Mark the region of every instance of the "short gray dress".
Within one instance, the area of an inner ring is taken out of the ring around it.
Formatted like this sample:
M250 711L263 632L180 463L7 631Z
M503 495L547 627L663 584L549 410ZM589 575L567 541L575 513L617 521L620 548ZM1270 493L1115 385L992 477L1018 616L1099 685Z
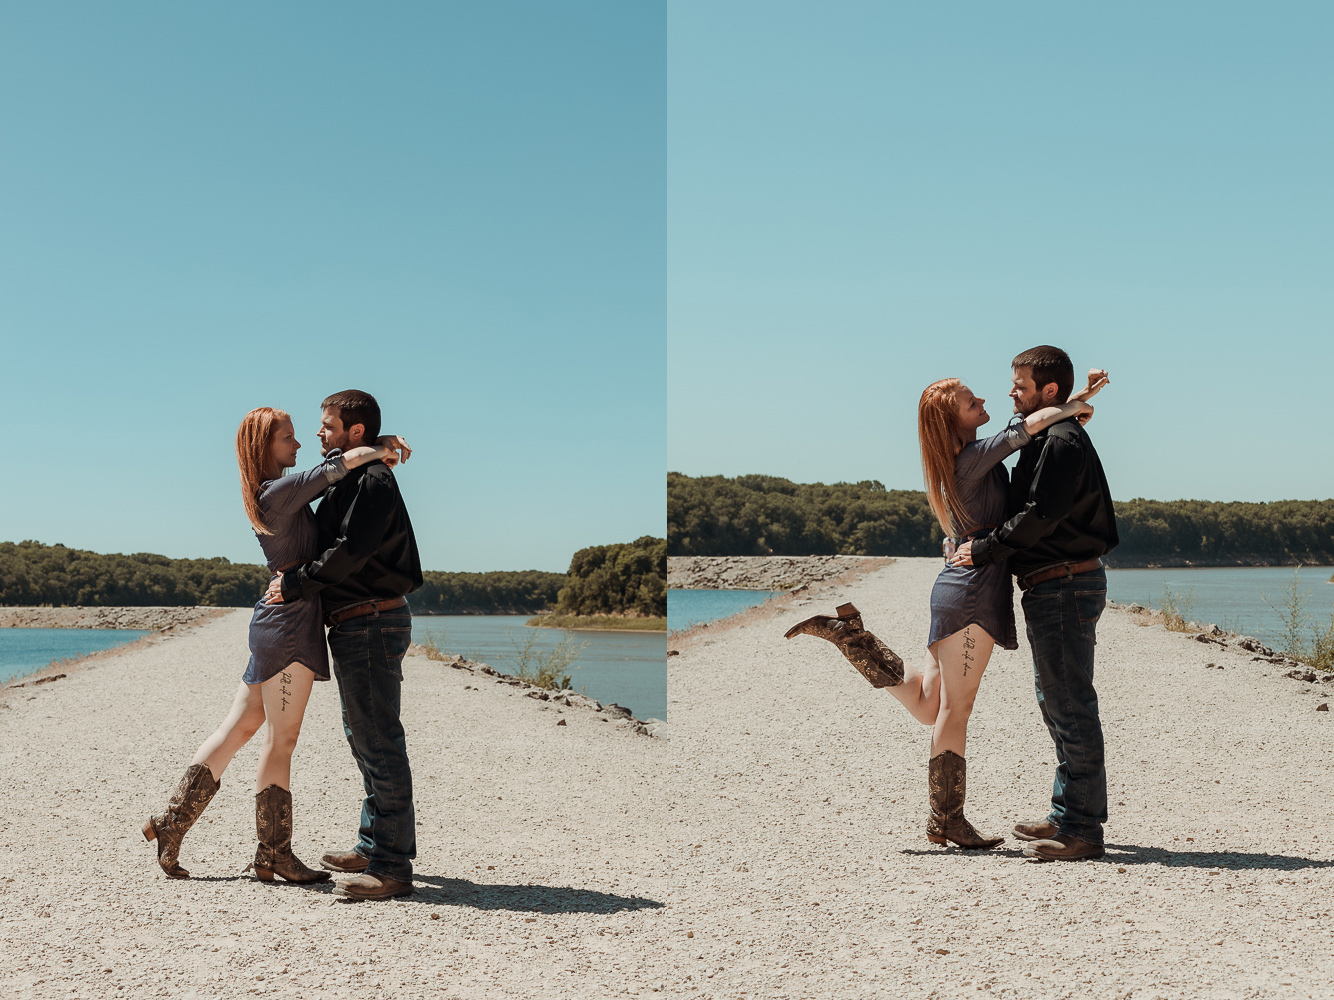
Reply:
M970 624L979 624L1003 649L1018 649L1011 576L1004 560L981 567L946 565L939 575L931 593L931 622L928 646L961 630ZM984 535L1006 519L1009 478L1002 461L1032 440L1020 416L1016 415L1005 429L989 438L967 443L954 461L957 495L972 525L968 537Z
M273 532L270 536L257 534L271 572L314 559L320 552L314 516L308 505L330 485L342 479L348 471L341 457L332 457L313 469L262 483L258 501L263 523ZM249 634L251 657L242 681L247 684L261 684L297 661L312 669L318 680L330 680L328 653L322 626L321 602L316 598L268 605L261 600L255 607Z

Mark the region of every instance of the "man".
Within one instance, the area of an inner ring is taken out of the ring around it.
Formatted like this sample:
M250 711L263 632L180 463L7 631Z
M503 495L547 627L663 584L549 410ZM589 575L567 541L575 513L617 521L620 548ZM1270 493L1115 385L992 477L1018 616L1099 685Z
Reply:
M269 601L320 599L341 702L344 730L365 786L358 842L353 850L323 855L323 867L354 875L338 883L336 892L350 899L382 899L411 894L412 859L416 856L411 774L400 716L401 665L411 640L411 615L404 596L422 586L421 564L409 518L392 471L379 460L353 470L327 490L315 514L322 553L311 562L287 570L269 587ZM380 409L372 395L349 389L324 399L319 437L323 455L375 442L380 430Z
M1073 860L1102 857L1107 804L1103 737L1093 682L1095 628L1106 601L1106 576L1100 558L1118 544L1112 501L1099 459L1083 427L1073 417L1037 434L1022 450L1011 480L1008 521L986 535L961 545L951 561L961 565L984 565L1006 559L1017 580L1034 661L1037 700L1056 749L1057 766L1048 818L1015 826L1015 836L1027 841L1025 856L1042 860ZM1043 345L1024 352L1012 361L1014 410L1023 415L1067 400L1073 386L1073 367L1064 350Z

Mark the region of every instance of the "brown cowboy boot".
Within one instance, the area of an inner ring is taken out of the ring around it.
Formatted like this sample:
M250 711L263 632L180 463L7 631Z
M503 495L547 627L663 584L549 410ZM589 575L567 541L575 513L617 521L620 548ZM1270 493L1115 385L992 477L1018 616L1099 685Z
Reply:
M219 781L215 781L207 764L192 764L186 771L171 796L166 810L163 814L151 816L143 826L144 837L149 841L157 840L158 861L163 871L171 878L189 878L189 873L178 864L178 856L182 840L221 786Z
M927 838L931 843L944 844L949 841L964 849L989 849L1003 843L1004 837L986 837L979 833L963 815L966 787L966 760L951 751L947 750L929 760L929 780L930 814L927 825Z
M292 854L292 798L289 790L270 784L256 794L256 823L258 844L252 865L258 878L270 883L276 874L286 881L296 883L310 883L326 881L332 877L328 871L311 870Z
M891 687L902 683L904 676L904 666L901 658L875 636L864 629L860 614L852 603L840 605L836 610L837 617L818 615L800 622L785 633L785 638L789 639L799 634L807 634L825 639L836 645L852 665L876 688Z

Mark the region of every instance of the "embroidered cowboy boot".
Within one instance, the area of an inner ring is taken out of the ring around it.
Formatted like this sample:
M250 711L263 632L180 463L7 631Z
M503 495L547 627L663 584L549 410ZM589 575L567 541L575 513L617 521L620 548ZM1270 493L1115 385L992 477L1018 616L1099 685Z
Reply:
M785 633L785 638L789 639L800 634L807 634L828 640L836 646L856 669L876 688L890 687L903 683L904 667L902 659L875 636L864 629L860 614L852 603L839 605L836 611L837 617L818 615L800 622Z
M215 781L208 766L204 764L193 764L187 769L170 798L166 811L162 814L151 816L142 827L147 841L157 840L158 861L164 873L173 878L189 878L189 873L178 864L178 855L184 835L188 832L220 787L220 781Z
M291 851L293 821L292 812L292 798L289 790L269 784L256 795L256 824L258 844L252 866L261 881L272 882L275 874L287 881L295 883L312 883L325 881L331 878L330 872L309 869Z
M964 816L963 809L966 792L966 760L951 751L947 750L929 760L929 789L930 811L926 833L928 841L942 845L949 841L964 849L989 849L1003 843L1004 837L986 837L979 833Z

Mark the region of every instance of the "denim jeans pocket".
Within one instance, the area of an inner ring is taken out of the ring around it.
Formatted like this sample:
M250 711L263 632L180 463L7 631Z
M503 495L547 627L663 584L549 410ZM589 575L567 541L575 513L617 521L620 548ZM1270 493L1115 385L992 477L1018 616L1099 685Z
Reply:
M1074 596L1081 633L1086 637L1096 642L1096 625L1105 608L1107 591L1103 588L1075 591Z
M411 626L380 628L380 633L384 655L388 666L401 680L402 674L402 662L411 643Z

